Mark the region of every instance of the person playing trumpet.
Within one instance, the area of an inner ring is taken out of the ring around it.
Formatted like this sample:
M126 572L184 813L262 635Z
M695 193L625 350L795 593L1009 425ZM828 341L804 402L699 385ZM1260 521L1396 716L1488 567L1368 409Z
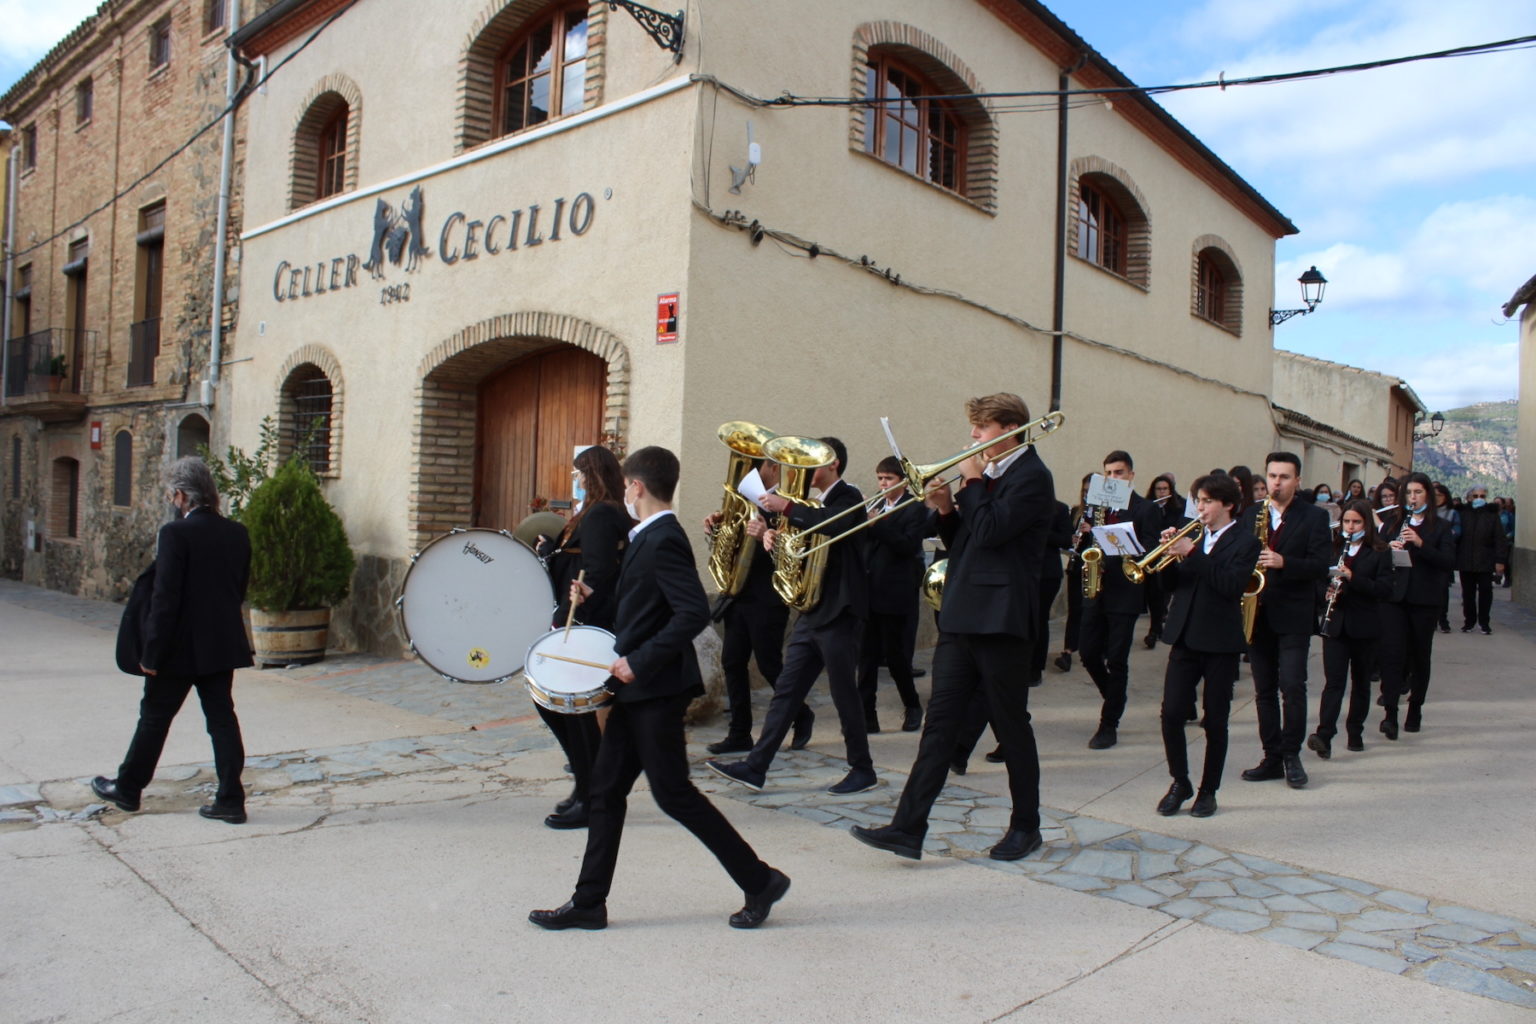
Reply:
M905 644L909 620L917 616L920 584L923 572L922 547L929 520L929 510L903 487L900 460L888 455L877 464L876 481L884 496L870 512L882 516L867 529L867 560L870 588L870 613L864 628L858 684L863 702L867 732L880 733L876 707L879 664L884 659L904 706L902 731L915 732L921 727L922 709L912 675L912 650Z

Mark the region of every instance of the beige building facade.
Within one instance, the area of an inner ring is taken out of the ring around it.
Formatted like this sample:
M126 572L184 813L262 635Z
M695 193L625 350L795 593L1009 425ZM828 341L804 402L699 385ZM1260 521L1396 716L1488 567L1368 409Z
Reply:
M1520 333L1519 352L1519 407L1517 437L1518 451L1524 453L1536 452L1536 277L1532 277L1520 288L1503 308L1505 318L1519 316ZM1516 533L1512 557L1512 588L1514 600L1536 611L1536 521L1531 510L1536 509L1536 473L1521 473L1516 483Z
M355 599L339 618L343 641L382 651L401 648L390 607L414 552L454 526L513 527L535 503L567 500L573 444L668 445L683 459L679 512L691 525L717 505L726 454L714 437L721 422L746 418L783 433L842 436L850 450L849 476L866 490L887 447L880 416L915 461L936 461L968 444L964 398L1000 390L1018 391L1038 414L1058 404L1067 426L1040 446L1065 501L1110 449L1131 448L1144 482L1171 470L1184 485L1211 466L1258 461L1275 445L1270 314L1275 240L1295 227L1153 102L1130 94L1069 106L1064 151L1055 95L1023 104L973 98L982 93L1056 90L1066 67L1074 90L1130 84L1041 4L1019 0L890 0L878 3L693 4L676 54L667 29L608 3L453 5L425 19L408 0L288 0L236 36L245 56L282 68L247 105L251 134L241 255L241 333L214 428L249 449L270 414L290 440L303 435L360 557ZM908 96L876 108L846 102L871 95ZM409 65L391 60L409 25ZM844 101L786 105L784 94ZM1058 262L1058 213L1068 227ZM317 172L337 189L317 196Z

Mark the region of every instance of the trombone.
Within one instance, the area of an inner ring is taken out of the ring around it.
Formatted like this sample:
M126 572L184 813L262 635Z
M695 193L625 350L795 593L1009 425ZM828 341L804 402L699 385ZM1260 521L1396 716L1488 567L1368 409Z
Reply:
M1140 559L1122 559L1122 568L1126 577L1134 584L1141 584L1147 575L1163 571L1180 560L1171 550L1175 543L1186 537L1193 541L1198 539L1203 528L1201 520L1195 519L1178 530L1175 534L1152 549Z
M879 492L874 499L884 500L888 495L905 489L919 500L924 500L926 484L939 475L1005 440L1017 439L1017 443L999 455L988 457L985 462L992 464L1003 460L1060 428L1066 419L1060 411L1052 412L986 441L978 443L944 460L927 464L915 464L898 453L905 480ZM818 543L799 553L799 557L808 557L880 520L895 510L886 511L870 516L866 505L855 505L804 531L802 535L820 532L838 520L857 511L865 511L866 520ZM947 487L961 478L958 474L944 482Z

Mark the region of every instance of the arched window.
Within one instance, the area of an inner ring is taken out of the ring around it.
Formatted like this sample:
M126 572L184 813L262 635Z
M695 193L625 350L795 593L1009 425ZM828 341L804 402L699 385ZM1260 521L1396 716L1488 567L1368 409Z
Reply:
M74 538L78 536L78 507L79 463L74 458L62 457L53 461L51 474L50 503L48 522L50 536L56 538Z
M349 107L343 102L319 131L319 180L317 198L323 198L340 193L345 189L346 177Z
M282 401L281 434L286 451L300 454L318 476L330 475L332 470L332 420L333 392L331 379L314 363L306 363L294 368L283 385Z
M1100 186L1082 181L1077 211L1077 254L1082 258L1124 277L1127 265L1127 220L1117 204Z
M113 505L121 507L131 506L133 502L133 446L131 433L126 430L119 430L114 437L113 486Z
M1213 236L1207 236L1200 242L1211 241L1197 248L1194 270L1192 314L1223 328L1236 335L1241 335L1242 315L1242 277L1235 260L1225 245Z
M496 136L506 135L582 110L584 102L588 44L588 5L583 3L564 5L530 22L509 44L496 62L495 115Z
M881 100L869 110L872 124L866 132L866 151L914 175L955 192L965 193L967 127L948 102L934 97L944 91L926 77L885 51L872 51L866 66L866 95Z
M210 429L208 421L203 416L193 413L183 419L178 427L176 451L178 458L200 455L200 449L210 445Z
M324 79L312 94L296 124L294 133L289 198L291 210L356 188L360 107L360 95L354 83L339 74Z
M1073 159L1070 168L1070 201L1074 219L1068 242L1070 253L1144 290L1150 289L1151 226L1145 198L1125 170L1098 156L1090 155Z

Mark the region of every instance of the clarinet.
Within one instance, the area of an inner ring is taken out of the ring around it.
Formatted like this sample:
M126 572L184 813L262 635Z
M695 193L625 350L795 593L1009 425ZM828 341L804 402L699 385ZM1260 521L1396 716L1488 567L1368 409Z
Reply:
M1326 608L1319 631L1320 635L1326 635L1336 603L1344 581L1338 574L1345 567L1348 549L1347 540L1341 551L1340 559L1334 569L1334 574L1329 584Z

